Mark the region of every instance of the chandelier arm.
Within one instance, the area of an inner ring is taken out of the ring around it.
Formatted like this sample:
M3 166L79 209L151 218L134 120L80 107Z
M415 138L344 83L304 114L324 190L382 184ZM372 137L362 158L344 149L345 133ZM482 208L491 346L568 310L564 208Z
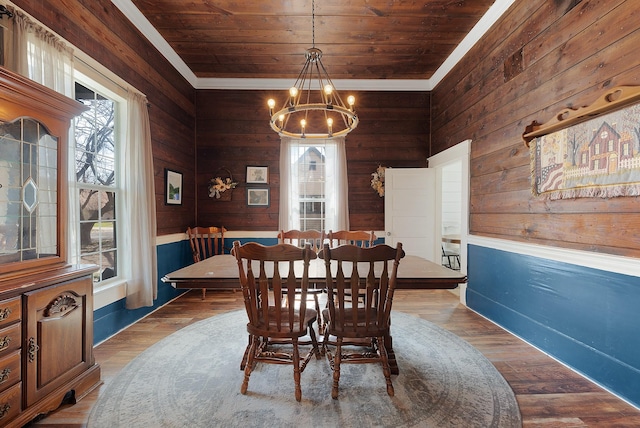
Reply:
M296 112L303 111L319 110L320 111L327 111L326 104L318 103L313 104L303 104L299 105L293 110L289 108L286 108L274 113L271 118L270 125L272 129L282 136L287 136L297 138L309 138L313 139L322 138L330 138L342 136L347 134L357 127L359 120L357 115L352 111L346 108L339 106L333 106L333 109L343 116L348 118L349 122L346 124L344 129L334 131L330 134L328 133L310 134L287 131L285 127L279 128L276 124L276 119L282 114L286 117Z

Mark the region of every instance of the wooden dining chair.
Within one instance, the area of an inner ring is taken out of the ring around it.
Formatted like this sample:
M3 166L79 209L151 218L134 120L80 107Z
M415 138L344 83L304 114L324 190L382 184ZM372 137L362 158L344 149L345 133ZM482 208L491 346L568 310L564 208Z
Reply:
M199 262L214 255L220 254L224 254L224 235L227 230L222 226L220 227L196 227L187 229L187 233L189 240L194 262L195 263ZM206 294L206 289L202 288L202 298L204 301Z
M324 335L322 347L326 354L333 372L332 398L338 398L341 363L381 363L386 382L388 395L393 396L394 392L385 340L391 340L390 331L390 316L399 263L404 254L401 242L395 248L384 244L368 248L363 248L352 245L343 245L333 248L327 243L318 255L325 260L328 300L328 308L324 310L324 315L328 322ZM356 299L347 298L348 294L352 295L361 294L364 298ZM346 352L345 347L356 347L354 352ZM335 346L335 352L330 351Z
M372 247L374 244L377 238L373 231L355 231L342 230L338 231L329 231L327 238L331 246L335 247L339 245L346 244L355 245L361 247Z
M278 234L278 242L291 244L300 247L304 247L306 243L310 244L312 250L318 253L322 248L326 236L323 231L313 230L308 230L302 231L293 229L287 231L281 230ZM318 319L317 319L319 334L323 334L324 323L322 321L320 306L320 297L325 291L324 287L319 287L317 283L310 283L307 295L313 298L318 315Z
M328 241L331 246L334 247L341 245L353 245L364 248L372 247L377 238L373 231L355 230L340 230L335 232L330 230L328 236ZM347 289L347 293L350 299L350 291ZM321 315L321 319L325 322Z
M248 320L249 346L245 354L247 358L244 368L244 377L241 388L241 394L246 393L250 376L257 362L293 365L296 401L301 401L300 377L312 356L321 357L312 323L316 321L317 311L306 306L310 260L316 259L317 255L308 244L303 248L288 244L280 244L268 246L252 242L241 245L239 241L234 241L232 253L236 256L239 272L239 276ZM303 356L300 355L299 345L311 345L310 351ZM299 340L309 334L310 340ZM298 276L294 267L297 262L298 266ZM296 299L297 293L301 294L301 299Z
M287 231L281 230L278 234L279 243L287 243L301 247L308 243L310 244L312 250L318 253L322 248L326 235L323 231L313 230L308 230L302 231L293 229Z

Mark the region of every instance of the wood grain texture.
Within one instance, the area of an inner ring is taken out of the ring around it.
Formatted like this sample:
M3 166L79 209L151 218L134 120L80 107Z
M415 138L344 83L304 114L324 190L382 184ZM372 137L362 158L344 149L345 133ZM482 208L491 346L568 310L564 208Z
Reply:
M473 345L491 361L506 379L514 391L522 414L524 427L558 427L562 426L597 427L611 426L622 427L635 427L640 425L640 411L631 406L495 325L459 304L458 297L448 290L397 290L394 297L394 309L420 317L450 331ZM243 308L241 293L226 291L210 291L203 301L199 290L193 290L94 348L96 360L101 366L104 385L74 405L65 405L31 427L55 427L78 428L85 427L92 406L109 383L127 363L153 344L186 326L214 315Z
M640 243L636 231L639 227L632 213L637 212L638 197L572 199L552 201L531 195L530 155L520 138L526 126L534 120L544 123L564 108L589 105L614 86L640 84L640 59L631 53L640 41L640 29L637 18L637 5L629 0L576 2L569 0L551 2L517 2L432 92L432 151L436 153L471 137L470 234L634 257L640 257ZM506 76L504 64L510 62L513 54L522 51L522 71Z
M439 0L429 0L421 2L389 2L385 0L352 1L328 0L315 2L315 22L312 27L312 5L310 1L218 1L214 3L202 0L159 1L133 0L135 4L198 77L284 78L295 79L303 63L305 50L315 44L324 51L323 62L333 79L428 79L494 2L487 0L469 2L451 2Z
M197 95L196 137L197 151L196 171L197 222L201 224L223 224L230 230L250 230L273 231L278 230L280 172L279 171L280 137L269 128L266 100L270 98L282 99L285 91L198 90ZM371 174L379 165L395 167L424 167L428 156L429 114L430 97L428 93L378 92L356 93L356 111L363 118L358 128L346 137L349 189L350 229L379 230L384 229L384 202L370 186ZM246 202L246 165L269 166L269 185L271 202L269 207L247 207ZM221 167L228 168L240 183L233 193L232 202L214 201L206 195L207 183ZM400 109L387 109L386 105L402 105Z

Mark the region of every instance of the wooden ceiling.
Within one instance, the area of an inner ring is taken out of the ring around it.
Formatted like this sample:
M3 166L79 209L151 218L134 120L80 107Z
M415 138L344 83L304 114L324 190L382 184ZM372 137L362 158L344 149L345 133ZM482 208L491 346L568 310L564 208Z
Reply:
M429 79L491 6L495 0L315 0L315 46L323 51L322 60L332 79ZM305 61L304 53L314 42L312 19L312 0L131 0L198 78L252 78L271 79L280 78L295 79Z

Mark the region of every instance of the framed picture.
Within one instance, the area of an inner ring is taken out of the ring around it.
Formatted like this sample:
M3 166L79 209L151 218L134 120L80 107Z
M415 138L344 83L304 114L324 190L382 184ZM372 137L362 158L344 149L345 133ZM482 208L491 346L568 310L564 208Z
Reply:
M268 184L268 166L246 166L246 183L251 184Z
M169 169L165 169L165 205L182 205L183 187L183 174Z
M270 201L269 200L269 188L247 188L247 206L269 206Z

